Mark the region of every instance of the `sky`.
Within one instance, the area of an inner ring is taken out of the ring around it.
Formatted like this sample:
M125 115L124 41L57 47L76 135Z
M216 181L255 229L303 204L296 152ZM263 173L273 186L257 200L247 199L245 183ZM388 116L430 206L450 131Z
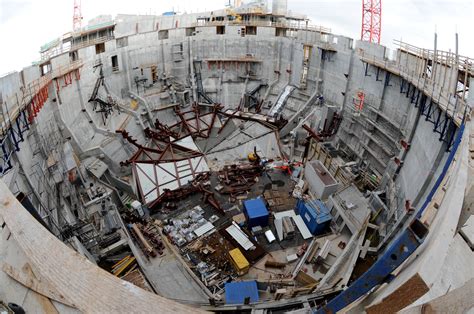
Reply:
M394 49L393 40L398 39L425 48L433 48L435 30L438 35L438 49L455 50L455 33L459 33L459 48L461 54L474 58L473 22L474 16L474 0L383 0L382 19L382 44ZM0 76L9 72L22 69L40 58L39 53L40 46L72 30L73 0L0 0L0 37L2 41L0 51ZM334 33L351 37L356 39L360 38L362 0L288 0L288 7L292 12L306 14L313 24L331 28ZM178 12L199 12L224 8L228 0L175 0L169 1L149 0L122 1L118 0L82 0L82 14L84 18L83 24L87 24L87 21L101 14L109 14L113 16L119 13L130 14L160 14L164 12L174 10Z

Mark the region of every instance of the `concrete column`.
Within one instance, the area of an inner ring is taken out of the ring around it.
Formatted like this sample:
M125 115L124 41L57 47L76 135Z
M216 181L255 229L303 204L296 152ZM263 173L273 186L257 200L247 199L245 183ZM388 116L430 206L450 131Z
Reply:
M193 43L191 40L191 37L189 37L188 40L189 64L190 72L190 77L192 92L194 102L198 102L198 98L197 91L196 81L194 69L194 64Z
M354 53L354 49L352 49L351 52L349 64L349 66L347 74L348 74L346 84L342 106L341 111L342 112L344 111L348 98L348 94L350 90L350 82L352 78L353 71ZM319 87L319 83L318 81L318 85Z
M468 110L472 110L474 107L474 92L470 92L472 93L469 93L466 102L467 106L469 107ZM469 86L474 86L474 78L471 77L469 80Z

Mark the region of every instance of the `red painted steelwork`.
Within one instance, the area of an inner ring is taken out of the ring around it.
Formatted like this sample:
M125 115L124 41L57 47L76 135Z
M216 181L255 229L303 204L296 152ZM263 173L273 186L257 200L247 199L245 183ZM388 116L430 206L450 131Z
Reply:
M361 40L370 42L380 44L381 34L382 3L382 0L363 0L362 15Z

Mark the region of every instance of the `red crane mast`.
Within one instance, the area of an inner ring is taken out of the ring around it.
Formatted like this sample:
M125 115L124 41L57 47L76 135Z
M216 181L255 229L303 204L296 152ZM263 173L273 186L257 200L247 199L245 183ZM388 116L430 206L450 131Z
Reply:
M381 32L382 3L382 0L363 0L362 13L362 17L361 40L362 40L380 44Z
M73 21L73 31L76 32L80 30L82 26L82 18L83 20L81 9L81 0L74 0L74 4Z

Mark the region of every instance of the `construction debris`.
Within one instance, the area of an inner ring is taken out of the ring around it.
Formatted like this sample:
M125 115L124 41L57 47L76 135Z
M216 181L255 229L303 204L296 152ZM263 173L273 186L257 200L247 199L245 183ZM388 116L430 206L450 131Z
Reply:
M270 259L265 262L265 267L273 268L277 268L281 269L286 267L287 264L286 263L278 262Z
M134 284L135 285L143 289L153 293L154 292L141 271L137 268L133 270L128 272L123 276L120 278Z
M221 182L219 188L218 192L222 194L229 194L233 198L248 192L257 181L258 183L258 177L262 175L264 168L262 165L258 163L246 163L237 165L233 165L225 166L218 174L219 181Z
M164 247L163 243L158 235L158 227L152 222L150 222L145 225L139 224L141 223L129 225L133 235L137 241L140 247L147 257L155 257L163 254Z
M112 266L112 272L114 275L119 277L127 268L131 267L131 265L135 264L136 260L136 258L131 256L132 255L129 255L127 256ZM132 266L135 267L137 266Z

